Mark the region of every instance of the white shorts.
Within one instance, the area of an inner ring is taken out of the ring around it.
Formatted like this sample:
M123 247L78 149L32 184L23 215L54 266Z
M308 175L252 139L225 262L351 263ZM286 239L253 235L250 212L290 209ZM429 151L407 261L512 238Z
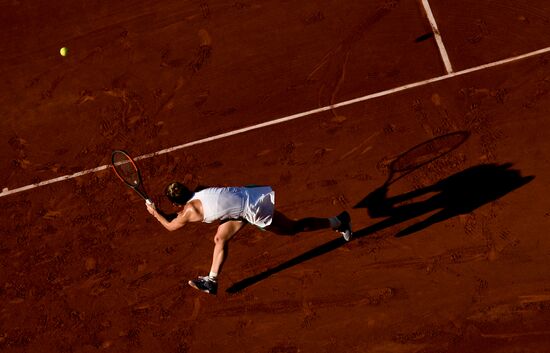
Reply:
M263 186L261 187L247 187L244 191L245 200L242 215L243 218L250 223L262 228L269 226L272 222L275 206L275 193L271 187Z

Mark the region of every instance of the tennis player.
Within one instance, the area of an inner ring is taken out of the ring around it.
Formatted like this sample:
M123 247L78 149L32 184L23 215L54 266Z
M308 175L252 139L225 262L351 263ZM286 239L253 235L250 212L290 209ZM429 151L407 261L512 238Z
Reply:
M341 233L345 240L349 241L352 235L350 215L345 211L335 217L329 218L305 218L297 220L290 219L275 209L275 192L269 186L239 187L217 187L207 188L197 192L193 192L177 181L168 185L165 190L165 194L174 205L182 208L170 221L152 205L147 205L148 210L168 231L174 231L182 227L189 222L200 222L211 223L215 221L220 221L214 240L215 245L210 273L206 276L200 276L196 279L188 282L190 286L207 293L216 294L217 290L217 280L228 251L228 242L234 235L248 223L280 235L293 235L297 233L325 229L332 229Z

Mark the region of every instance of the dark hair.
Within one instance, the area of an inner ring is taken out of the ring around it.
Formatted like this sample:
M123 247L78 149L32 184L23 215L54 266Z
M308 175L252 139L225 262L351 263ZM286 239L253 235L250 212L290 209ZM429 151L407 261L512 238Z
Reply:
M183 185L178 182L173 182L168 185L165 189L165 194L170 201L175 204L179 205L183 205L187 203L191 198L193 196L193 192L189 190L186 186Z

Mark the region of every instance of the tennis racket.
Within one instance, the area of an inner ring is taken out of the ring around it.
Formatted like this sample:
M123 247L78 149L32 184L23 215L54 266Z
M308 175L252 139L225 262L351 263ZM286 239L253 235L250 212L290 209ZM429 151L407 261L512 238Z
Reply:
M386 188L390 185L419 168L446 155L454 150L464 143L468 138L470 134L466 131L458 131L439 136L419 144L411 148L405 152L392 159L385 161L389 172L387 179L381 188Z
M143 198L148 205L153 205L153 203L144 190L139 169L134 161L127 152L120 150L113 151L111 160L113 169L116 175L128 186L134 190L137 194Z

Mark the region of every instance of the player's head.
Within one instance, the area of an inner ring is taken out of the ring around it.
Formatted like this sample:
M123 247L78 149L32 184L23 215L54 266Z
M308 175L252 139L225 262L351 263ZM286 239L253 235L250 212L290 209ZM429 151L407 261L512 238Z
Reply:
M165 194L172 203L180 206L185 204L192 198L193 194L187 187L178 182L173 182L168 185L165 189Z

